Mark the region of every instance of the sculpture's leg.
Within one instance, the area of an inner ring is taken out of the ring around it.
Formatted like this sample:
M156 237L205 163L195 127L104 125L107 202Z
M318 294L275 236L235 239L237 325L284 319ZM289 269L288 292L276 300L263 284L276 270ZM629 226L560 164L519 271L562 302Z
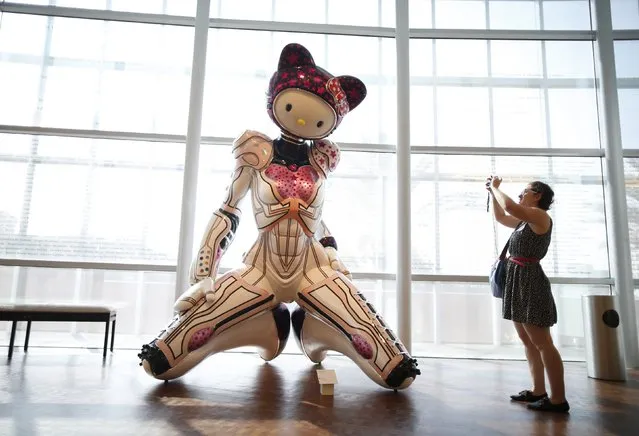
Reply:
M273 292L260 281L257 286L252 284L250 278L242 276L239 272L232 272L224 275L216 281L213 301L209 301L202 295L189 310L177 314L168 326L150 343L143 346L140 354L141 364L149 374L156 378L166 380L180 377L208 356L218 352L243 346L258 346L262 359L271 360L281 353L286 343L290 328L290 316L286 306L276 302Z
M296 300L300 307L294 311L292 317L294 330L298 343L306 355L314 362L319 363L324 359L327 350L334 350L351 358L373 381L386 388L401 389L408 387L420 372L417 368L416 360L411 358L403 345L385 324L382 318L373 307L346 277L339 272L299 292Z

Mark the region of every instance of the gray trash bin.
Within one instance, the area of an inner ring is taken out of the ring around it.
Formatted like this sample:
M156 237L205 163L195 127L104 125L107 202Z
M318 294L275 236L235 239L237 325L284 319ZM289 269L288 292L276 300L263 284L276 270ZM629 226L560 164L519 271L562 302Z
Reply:
M615 295L583 295L582 302L587 368L588 377L598 379L620 381L626 381L626 371L625 358L621 335L620 320L618 312L618 302Z

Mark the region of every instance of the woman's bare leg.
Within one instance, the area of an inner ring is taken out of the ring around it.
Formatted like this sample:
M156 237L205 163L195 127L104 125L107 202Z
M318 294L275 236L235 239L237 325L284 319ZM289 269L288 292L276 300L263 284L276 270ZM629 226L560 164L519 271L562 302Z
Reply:
M525 348L526 357L528 362L532 380L532 388L531 390L533 395L538 396L546 393L545 385L544 366L540 352L536 346L533 343L527 333L522 324L517 322L513 322L516 330Z
M531 341L540 353L543 364L546 370L551 391L550 396L551 403L556 404L560 404L566 402L564 380L564 369L562 360L560 354L554 345L550 332L549 327L540 327L529 324L523 324L524 329Z

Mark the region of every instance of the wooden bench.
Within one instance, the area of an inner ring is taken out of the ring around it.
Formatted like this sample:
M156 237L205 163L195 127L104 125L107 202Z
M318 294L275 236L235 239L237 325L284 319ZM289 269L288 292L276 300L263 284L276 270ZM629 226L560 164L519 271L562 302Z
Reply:
M34 304L0 304L0 321L13 321L9 345L8 358L11 359L15 340L16 329L18 321L27 321L27 326L24 347L25 353L28 347L31 325L32 321L51 322L105 322L105 332L103 354L106 358L110 324L112 325L111 332L110 350L113 352L117 311L114 307L95 305L67 304L57 304L38 303Z

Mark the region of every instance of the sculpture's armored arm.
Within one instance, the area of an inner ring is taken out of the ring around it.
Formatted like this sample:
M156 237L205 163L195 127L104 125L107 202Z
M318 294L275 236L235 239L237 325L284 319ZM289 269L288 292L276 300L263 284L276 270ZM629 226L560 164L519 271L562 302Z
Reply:
M234 237L239 221L239 217L221 208L215 211L208 224L198 252L191 266L189 278L190 284L193 285L209 277L214 280L217 274L220 259L231 243ZM233 189L233 182L229 188ZM234 181L239 180L234 177Z
M263 168L270 160L272 153L272 148L269 138L259 133L251 131L246 131L233 142L233 152L235 160L235 168L227 190L227 195L221 207L215 211L209 221L201 241L200 247L191 265L189 279L191 287L180 296L174 306L175 311L182 312L191 308L203 296L212 292L220 261L232 242L241 217L241 211L238 206L249 190L255 170Z
M325 178L336 169L340 159L340 150L337 144L327 139L315 141L311 148L310 159L311 163ZM322 220L316 233L316 237L324 248L330 260L331 266L334 270L339 271L352 280L352 275L341 261L337 253L337 244L335 239L326 225Z
M241 217L241 212L239 204L249 190L254 171L263 168L270 160L272 153L272 149L269 138L257 132L246 131L233 142L233 152L235 160L235 167L230 184L227 188L227 195L220 209L214 213L203 236L199 251L191 266L190 283L194 284L208 277L215 279L220 259L232 242Z
M337 244L335 239L331 234L328 228L322 220L316 233L316 237L324 248L327 255L330 261L330 264L333 269L342 273L352 281L352 276L350 272L343 263L339 257L337 250Z

